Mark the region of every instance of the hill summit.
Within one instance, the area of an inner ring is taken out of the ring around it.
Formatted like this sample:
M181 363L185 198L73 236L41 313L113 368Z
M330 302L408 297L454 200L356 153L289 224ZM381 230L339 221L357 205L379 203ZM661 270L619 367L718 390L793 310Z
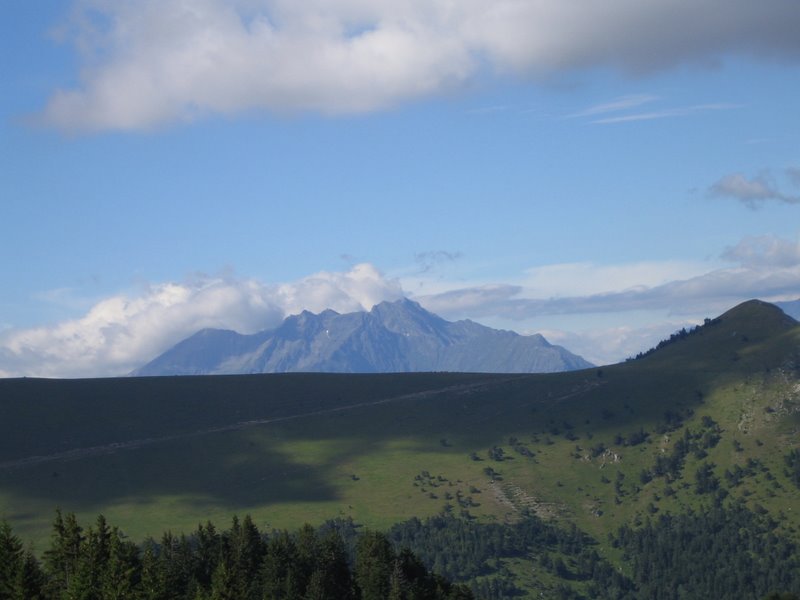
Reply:
M131 374L135 376L303 372L367 373L435 371L526 373L567 371L592 367L591 363L559 346L552 345L540 334L525 336L509 331L492 329L468 320L451 322L427 311L414 301L403 299L393 302L381 302L368 312L338 313L330 309L316 314L307 311L288 317L276 328L245 336L230 330L204 329L184 340Z

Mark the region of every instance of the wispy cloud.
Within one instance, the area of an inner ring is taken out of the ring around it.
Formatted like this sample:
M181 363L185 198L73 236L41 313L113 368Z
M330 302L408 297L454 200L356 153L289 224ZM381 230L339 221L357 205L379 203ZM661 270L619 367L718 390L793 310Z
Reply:
M460 89L479 77L541 76L600 67L640 74L672 68L680 64L709 62L728 53L792 61L800 60L800 38L796 31L800 16L800 3L789 1L773 2L768 6L748 0L707 0L702 3L616 0L575 4L558 0L495 0L491 2L433 0L426 2L327 0L297 2L266 0L73 0L73 21L63 28L63 38L74 45L82 61L78 85L53 92L40 121L65 130L138 130L194 120L210 114L233 114L260 109L279 113L311 111L329 115L381 110L403 102ZM636 107L645 97L632 97L595 108L597 114ZM638 119L678 116L653 112Z
M530 331L561 332L552 341L562 340L570 349L597 363L613 362L647 349L667 334L687 324L717 315L738 303L753 298L768 300L791 300L800 296L800 246L797 242L769 236L744 239L722 252L721 259L731 264L636 263L613 265L594 265L587 263L548 266L531 269L513 283L460 286L417 297L424 306L448 318L470 318ZM648 315L636 326L636 315ZM583 329L581 322L594 324ZM559 329L548 323L560 323ZM608 323L601 328L596 322Z
M788 204L800 204L800 195L785 193L779 189L770 171L764 171L760 175L750 178L740 172L726 175L710 186L707 193L711 197L735 199L752 209L760 208L765 202L772 201ZM786 169L786 175L795 186L800 186L800 170L794 168Z
M428 273L441 265L452 263L462 258L463 254L459 251L455 251L435 250L416 253L413 258L419 269L418 274Z
M465 111L466 114L475 115L481 115L494 114L502 112L508 111L509 107L504 105L497 105L493 106L489 106L476 108Z
M658 100L657 96L641 94L635 95L626 95L609 102L593 106L583 110L566 115L566 118L576 118L591 117L603 114L629 110L643 105Z
M670 108L661 110L622 115L593 120L593 124L611 124L654 120L671 118L686 117L708 112L728 110L740 108L742 105L721 103L715 103L713 104L704 104L685 107Z
M608 313L624 313L634 311L660 311L676 315L709 314L750 298L791 297L800 293L800 264L786 267L743 267L713 270L702 275L683 280L672 281L653 287L644 286L583 296L529 297L524 288L512 286L499 288L473 287L457 289L421 298L423 305L448 316L464 315L467 311L476 318L499 317L515 321L525 321L544 316Z

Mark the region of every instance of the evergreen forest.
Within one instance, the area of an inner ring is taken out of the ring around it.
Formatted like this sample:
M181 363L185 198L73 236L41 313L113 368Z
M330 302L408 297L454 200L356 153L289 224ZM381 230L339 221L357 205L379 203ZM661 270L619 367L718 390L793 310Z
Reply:
M322 599L462 600L473 599L499 600L526 597L538 587L541 596L565 599L631 600L641 598L664 600L683 598L780 598L786 600L800 597L800 556L796 542L775 532L777 523L739 503L714 502L706 511L679 515L662 515L633 527L625 525L607 537L610 547L622 553L624 569L615 568L596 539L574 527L562 527L529 514L515 524L484 524L450 515L404 521L383 532L362 528L349 519L331 520L316 528L306 525L296 531L278 530L262 533L249 516L233 519L229 529L220 531L211 521L201 524L189 535L168 533L137 545L99 515L92 526L82 527L73 513L56 512L49 547L38 558L5 522L0 523L0 600L201 600ZM536 581L526 589L519 584L527 577ZM524 564L531 573L514 573Z

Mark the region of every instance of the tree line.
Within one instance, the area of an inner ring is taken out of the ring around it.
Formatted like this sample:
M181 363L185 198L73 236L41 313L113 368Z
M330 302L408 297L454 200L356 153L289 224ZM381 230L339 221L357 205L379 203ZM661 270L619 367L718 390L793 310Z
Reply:
M671 334L669 338L662 340L654 347L652 347L646 351L640 352L634 357L626 359L629 361L639 360L648 356L665 347L686 339L691 336L704 333L707 328L721 323L721 318L705 318L703 325L698 325L691 327L687 330L685 327Z
M249 516L233 519L230 529L220 532L211 521L201 525L189 536L164 533L159 542L150 539L140 546L127 539L118 527L110 526L101 514L93 525L84 530L73 513L64 514L59 510L56 514L50 546L44 553L41 562L16 536L7 522L0 522L0 600L387 600L469 600L474 597L467 586L453 584L440 575L432 574L409 549L396 550L384 533L367 530L347 542L336 527L314 528L308 525L294 532L275 531L267 535L260 532Z
M512 600L532 593L556 599L605 599L612 600L746 597L796 599L800 591L800 546L780 532L779 523L737 501L724 502L716 495L704 509L677 515L664 514L633 527L625 525L609 536L608 543L622 554L623 571L604 557L602 544L573 525L567 527L526 514L517 523L483 523L446 514L424 519L413 518L390 528L386 533L362 529L350 519L331 520L317 528L307 525L295 531L260 532L250 517L233 518L230 528L220 532L212 522L201 523L189 536L165 532L158 541L150 539L137 546L101 516L85 530L73 514L57 511L50 545L39 560L19 539L6 522L0 522L0 600L326 600L469 600ZM528 583L522 586L519 569L525 570Z

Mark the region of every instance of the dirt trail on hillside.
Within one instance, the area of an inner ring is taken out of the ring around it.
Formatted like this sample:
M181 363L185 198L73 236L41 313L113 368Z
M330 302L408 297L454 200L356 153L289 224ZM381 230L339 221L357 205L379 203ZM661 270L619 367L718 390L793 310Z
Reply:
M555 397L548 397L547 401L551 408L557 404L569 399L580 396L609 382L605 380L598 380L596 381L588 380L580 384L575 385L568 393Z
M0 463L0 471L29 467L49 462L74 460L110 454L123 450L133 450L151 445L213 434L241 430L247 428L336 413L350 410L430 397L442 394L462 394L471 393L483 388L487 388L525 376L520 375L511 377L458 385L402 395L335 407L270 418L242 421L226 425L170 435L109 443L109 444L73 449L48 455L36 455Z

